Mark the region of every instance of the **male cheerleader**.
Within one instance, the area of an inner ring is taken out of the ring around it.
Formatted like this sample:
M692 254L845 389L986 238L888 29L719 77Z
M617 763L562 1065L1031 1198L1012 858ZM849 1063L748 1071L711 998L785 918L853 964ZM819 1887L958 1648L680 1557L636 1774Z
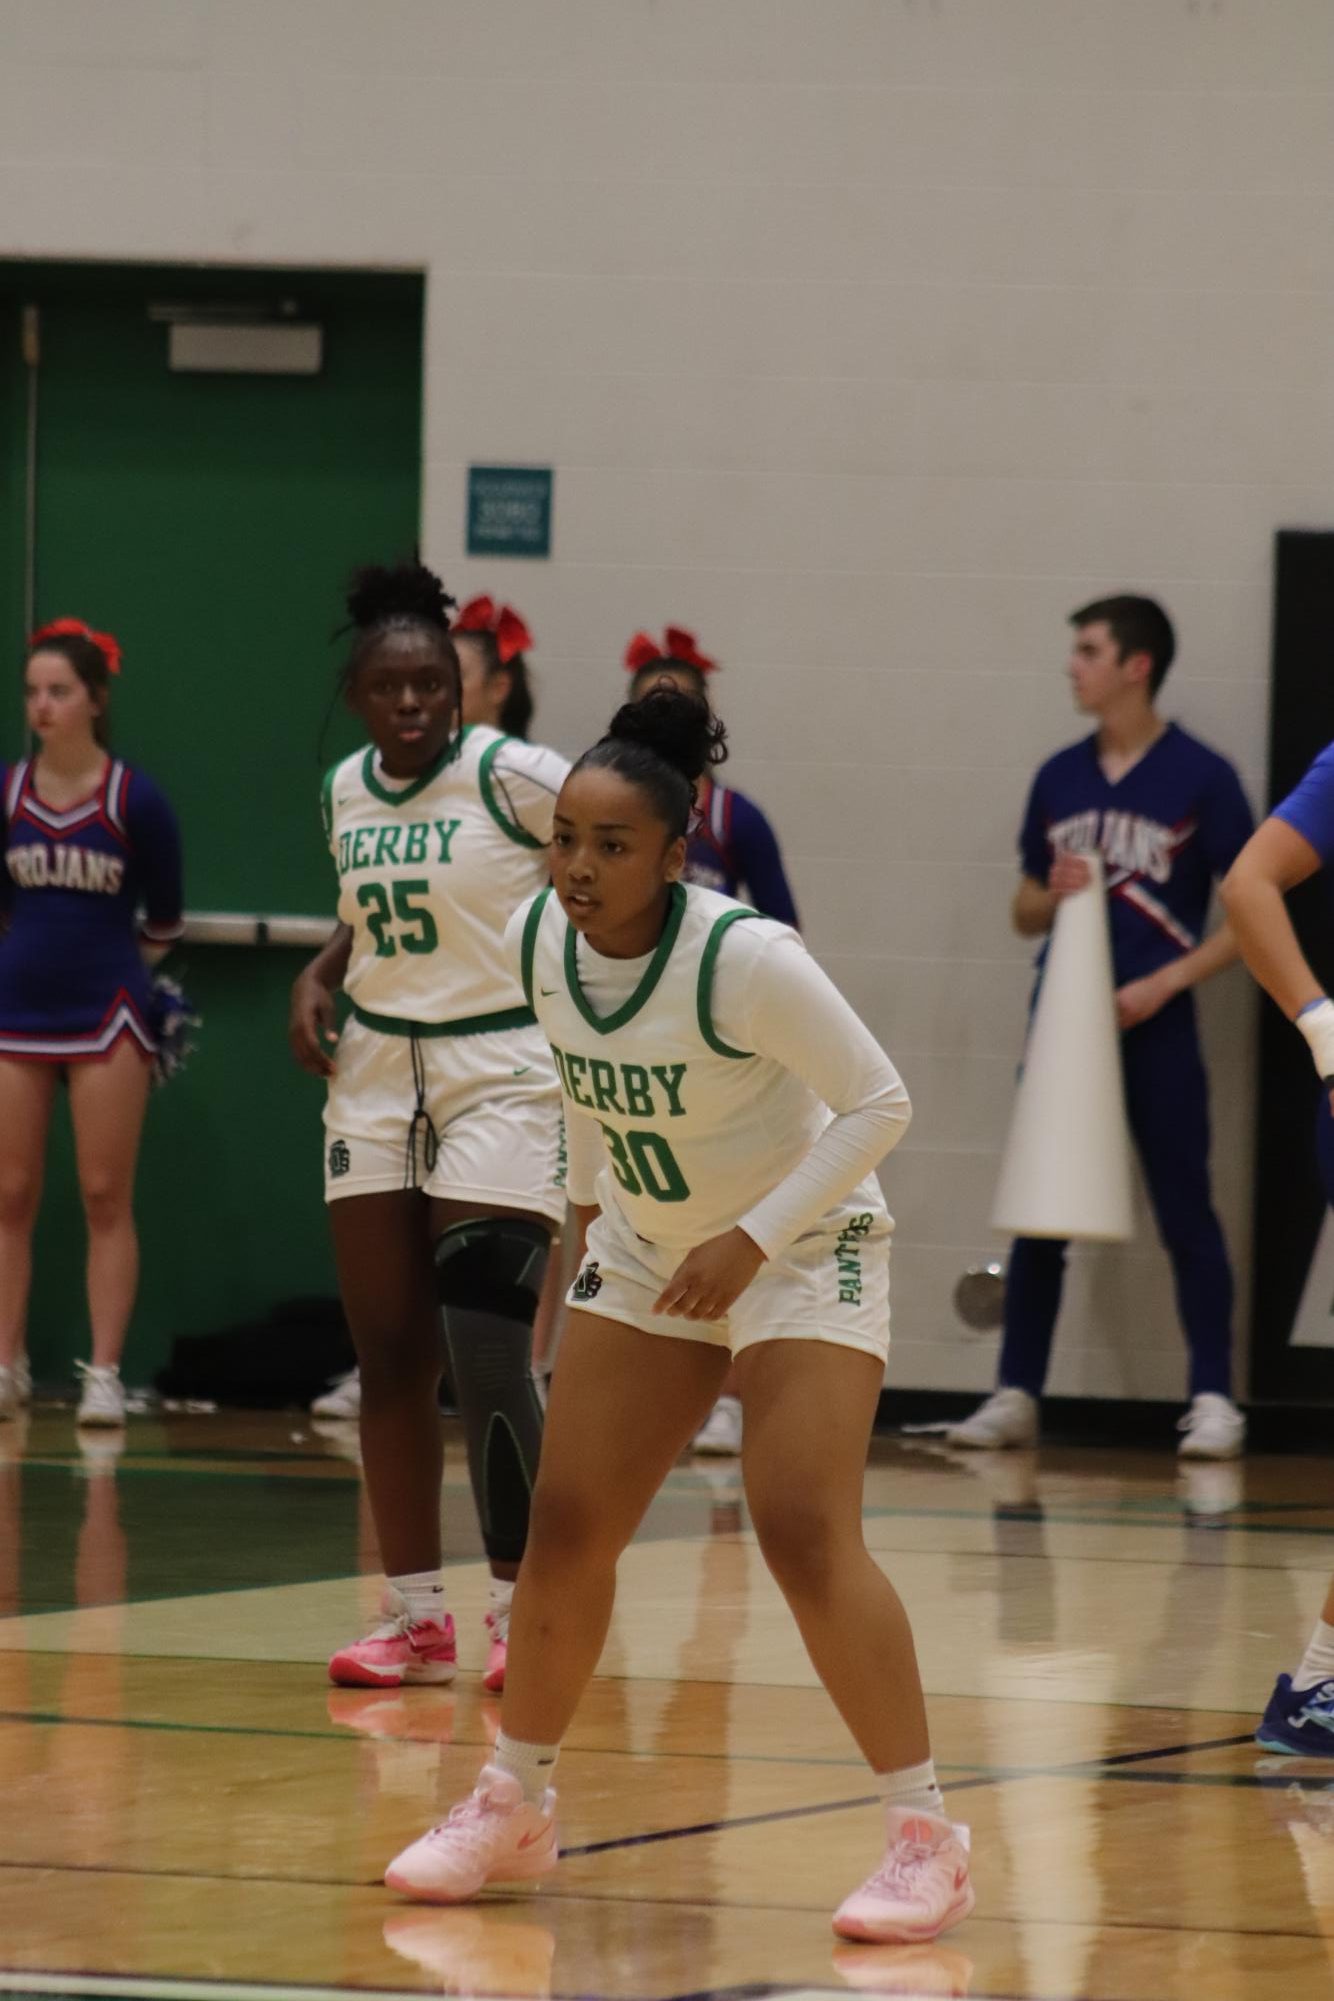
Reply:
M1158 712L1156 700L1175 653L1174 629L1162 608L1148 597L1120 596L1088 603L1069 617L1074 633L1068 668L1077 707L1097 720L1096 732L1050 758L1036 773L1020 837L1022 875L1011 913L1020 936L1046 938L1061 899L1088 886L1087 853L1100 854L1105 874L1128 1115L1158 1227L1173 1266L1178 1307L1190 1354L1190 1406L1181 1423L1183 1458L1237 1457L1244 1445L1245 1421L1230 1397L1232 1276L1210 1192L1207 1088L1191 990L1236 959L1237 947L1227 923L1204 937L1212 884L1226 873L1251 833L1252 817L1233 765ZM1059 1307L1067 1245L1060 1241L1021 1237L1013 1245L1006 1288L1004 1330L996 1392L970 1417L946 1432L950 1444L972 1448L1031 1446L1038 1436L1038 1411Z

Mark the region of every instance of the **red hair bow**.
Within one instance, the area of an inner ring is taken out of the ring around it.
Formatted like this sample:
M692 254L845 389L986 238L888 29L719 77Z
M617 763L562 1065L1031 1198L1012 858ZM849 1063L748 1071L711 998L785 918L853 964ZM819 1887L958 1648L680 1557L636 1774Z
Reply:
M50 622L33 633L29 639L29 651L35 650L50 639L76 636L92 643L103 654L109 674L117 675L121 672L122 650L119 643L112 635L95 631L83 621L69 617L63 617Z
M674 660L691 667L704 676L716 671L717 662L699 652L694 635L682 628L667 626L661 645L644 632L636 633L627 646L623 664L630 673L635 674L656 663Z
M485 631L495 638L500 663L506 665L533 646L532 635L520 615L507 604L498 610L489 594L471 599L458 613L453 626L454 632Z

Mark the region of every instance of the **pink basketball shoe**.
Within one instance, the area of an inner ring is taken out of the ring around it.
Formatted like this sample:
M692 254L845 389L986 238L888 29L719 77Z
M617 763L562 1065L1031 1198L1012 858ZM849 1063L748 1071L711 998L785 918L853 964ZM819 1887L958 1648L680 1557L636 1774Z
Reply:
M386 1586L381 1603L382 1620L366 1637L338 1651L329 1662L329 1680L340 1686L389 1687L418 1683L435 1684L452 1681L456 1670L456 1642L453 1618L447 1614L442 1625L433 1621L414 1622L405 1599L391 1586Z
M549 1788L538 1805L526 1803L519 1780L494 1765L484 1766L472 1795L453 1808L447 1819L408 1847L391 1862L384 1877L386 1885L418 1901L443 1904L470 1901L486 1884L516 1882L544 1875L556 1866L558 1850L554 1816L557 1795Z
M883 1943L917 1943L929 1941L970 1914L976 1901L969 1877L969 1830L944 1818L912 1808L887 1808L887 1849L880 1868L842 1903L833 1919L834 1932L846 1938Z

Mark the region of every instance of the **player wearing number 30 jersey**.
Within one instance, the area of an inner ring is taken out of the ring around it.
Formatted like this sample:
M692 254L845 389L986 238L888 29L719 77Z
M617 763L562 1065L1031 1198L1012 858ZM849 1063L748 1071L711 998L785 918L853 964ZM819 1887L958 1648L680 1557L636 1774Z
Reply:
M608 1632L618 1559L655 1492L711 1405L732 1362L745 1420L744 1480L757 1538L826 1686L874 1773L888 1812L884 1864L835 1913L835 1929L852 1939L927 1941L972 1909L967 1832L946 1817L931 1758L922 1693L905 1609L864 1545L861 1516L862 1477L888 1340L889 1219L873 1170L908 1126L908 1097L891 1062L791 931L717 893L681 883L697 782L724 754L725 732L699 696L662 687L617 712L608 735L576 764L556 801L551 856L553 886L511 919L506 938L560 1073L569 1133L571 1204L585 1243L551 1395L527 1555L516 1588L501 1732L474 1794L389 1866L387 1884L425 1901L460 1902L490 1883L542 1876L557 1860L552 1766Z
M571 1302L611 1318L733 1349L776 1338L821 1339L884 1356L889 1342L888 1245L892 1224L873 1171L846 1187L850 1170L878 1157L907 1124L907 1094L887 1058L793 933L709 889L674 883L665 928L654 952L644 959L608 960L579 938L550 890L513 917L507 936L560 1075L567 1111L570 1201L599 1208ZM724 1319L688 1324L652 1312L653 1302L685 1252L736 1225L764 1250L767 1262Z

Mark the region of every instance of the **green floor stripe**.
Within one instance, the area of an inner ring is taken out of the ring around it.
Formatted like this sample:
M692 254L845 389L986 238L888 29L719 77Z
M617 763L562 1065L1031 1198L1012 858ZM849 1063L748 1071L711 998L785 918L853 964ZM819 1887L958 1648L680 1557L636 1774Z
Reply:
M153 1718L82 1716L45 1711L0 1710L0 1724L25 1724L37 1727L79 1727L187 1734L215 1734L266 1739L332 1741L355 1747L389 1742L441 1746L438 1738L399 1732L379 1738L357 1731L352 1723L323 1730L278 1728L242 1724L226 1725ZM670 1758L719 1763L764 1764L859 1769L858 1757L823 1757L794 1754L639 1750L614 1746L598 1748L566 1746L565 1757L610 1756L643 1759ZM992 1769L974 1762L956 1765L937 1762L938 1771L972 1775ZM449 1740L450 1748L489 1748L491 1739L455 1735Z
M1303 1526L1272 1522L1253 1522L1227 1515L1194 1515L1182 1504L1156 1517L1127 1518L1125 1514L1058 1512L1039 1503L1008 1504L998 1503L988 1509L964 1509L909 1507L864 1508L863 1519L930 1519L997 1522L1012 1525L1100 1527L1157 1530L1187 1527L1210 1533L1320 1537L1329 1540L1329 1524ZM1243 1516L1246 1511L1244 1503L1234 1513Z
M0 1992L20 1995L125 1997L125 2001L228 2001L228 1996L240 2001L346 2001L350 1993L363 2001L401 2001L405 1995L420 2001L421 1988L394 1988L294 1986L227 1980L176 1979L139 1976L125 1977L74 1972L62 1974L0 1970Z

